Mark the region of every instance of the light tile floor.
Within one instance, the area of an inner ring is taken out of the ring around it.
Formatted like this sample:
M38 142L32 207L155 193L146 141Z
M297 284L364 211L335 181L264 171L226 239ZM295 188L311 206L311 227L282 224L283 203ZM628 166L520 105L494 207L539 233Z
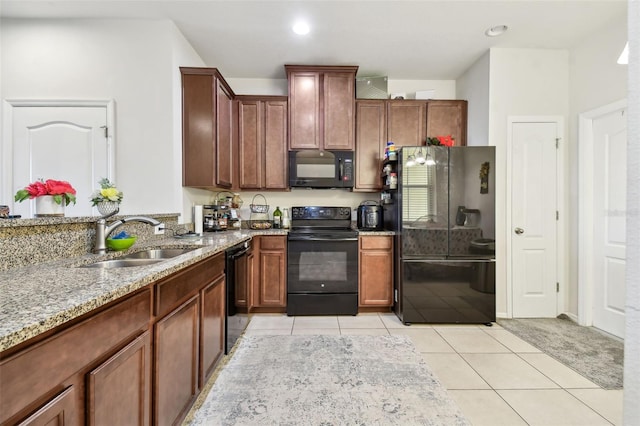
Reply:
M482 325L431 325L423 324L403 325L393 313L373 313L354 316L313 316L289 317L283 314L257 314L252 317L244 335L295 334L377 334L408 335L427 363L474 426L517 425L538 425L549 426L572 425L622 425L623 390L604 390L569 368L497 325L490 327Z

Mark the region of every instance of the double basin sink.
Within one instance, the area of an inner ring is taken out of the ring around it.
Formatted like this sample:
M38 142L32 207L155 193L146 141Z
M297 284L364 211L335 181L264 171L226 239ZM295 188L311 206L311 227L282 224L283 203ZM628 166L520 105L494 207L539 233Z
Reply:
M114 259L100 261L89 264L83 265L80 267L87 268L116 268L142 266L154 264L170 259L197 249L198 247L193 248L176 248L150 249L133 253Z

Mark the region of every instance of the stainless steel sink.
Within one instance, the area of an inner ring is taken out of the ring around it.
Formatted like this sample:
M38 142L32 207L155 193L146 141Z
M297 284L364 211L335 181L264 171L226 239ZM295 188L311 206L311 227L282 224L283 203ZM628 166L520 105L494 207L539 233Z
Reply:
M122 258L118 259L114 259L101 261L81 266L81 267L86 268L116 268L129 267L144 266L153 264L161 262L166 259L144 259L140 258L136 259L127 259Z
M165 248L163 249L151 249L128 254L119 259L139 259L160 260L169 259L189 252L197 248Z
M99 261L89 264L83 265L80 267L87 268L117 268L143 266L150 265L164 261L168 259L173 258L199 248L198 246L194 248L177 248L149 249L129 254L115 259Z

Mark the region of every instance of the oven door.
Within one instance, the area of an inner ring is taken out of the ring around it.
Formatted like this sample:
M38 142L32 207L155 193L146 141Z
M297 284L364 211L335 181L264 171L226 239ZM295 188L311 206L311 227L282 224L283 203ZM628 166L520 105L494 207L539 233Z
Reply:
M347 240L323 239L314 239L310 238L303 240L290 239L288 243L288 293L350 293L357 292L357 273L358 265L357 238Z

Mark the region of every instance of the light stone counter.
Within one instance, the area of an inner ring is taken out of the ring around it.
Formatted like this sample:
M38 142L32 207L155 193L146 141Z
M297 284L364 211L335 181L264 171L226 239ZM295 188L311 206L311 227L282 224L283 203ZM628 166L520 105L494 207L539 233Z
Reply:
M146 286L179 270L224 250L255 235L286 235L286 231L261 231L244 230L207 233L201 238L188 240L169 237L135 245L131 249L121 252L111 252L105 255L92 254L12 269L0 272L0 352L5 350ZM163 247L195 248L195 250L171 259L147 266L104 269L96 268L82 268L78 266L102 260L115 258L144 249Z

